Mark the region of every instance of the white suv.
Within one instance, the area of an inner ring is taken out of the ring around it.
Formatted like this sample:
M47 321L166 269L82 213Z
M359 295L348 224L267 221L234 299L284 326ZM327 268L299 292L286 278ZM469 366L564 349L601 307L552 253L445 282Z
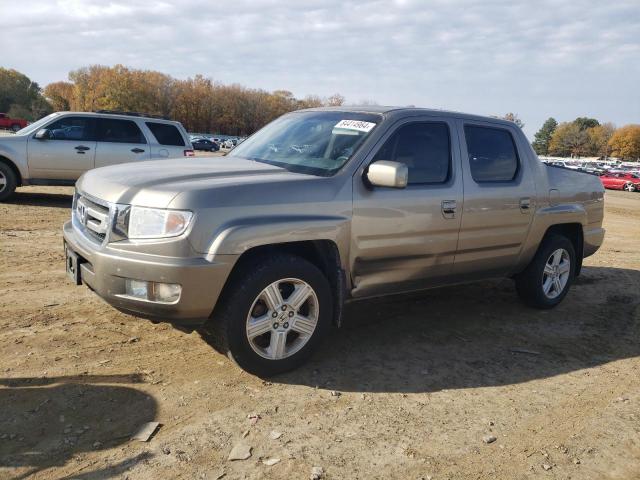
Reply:
M30 125L11 136L0 137L0 201L8 199L19 185L72 185L87 170L110 165L154 159L173 158L194 155L188 135L180 123L157 117L130 112L99 111L94 113L78 112L60 112L54 113Z

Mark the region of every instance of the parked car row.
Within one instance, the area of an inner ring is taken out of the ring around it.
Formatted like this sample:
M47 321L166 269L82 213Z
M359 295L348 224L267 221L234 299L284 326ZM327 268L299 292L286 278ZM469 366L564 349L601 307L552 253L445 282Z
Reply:
M196 148L197 150L214 151L218 150L211 150L209 142L217 144L218 149L222 148L225 149L232 149L244 140L244 138L228 138L226 139L215 137L200 135L190 135L190 138L195 147L195 142L198 142L202 140L206 141L202 144L203 148Z
M633 166L614 165L604 162L579 162L571 160L555 160L551 161L545 161L546 164L553 167L563 168L599 176L602 183L605 188L610 189L622 190L631 192L640 191L640 168Z

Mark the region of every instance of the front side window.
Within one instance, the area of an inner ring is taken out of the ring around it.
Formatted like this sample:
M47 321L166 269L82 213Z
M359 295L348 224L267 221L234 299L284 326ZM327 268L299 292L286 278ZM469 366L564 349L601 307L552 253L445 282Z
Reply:
M93 124L92 119L85 117L79 117L67 116L56 121L47 126L47 128L50 132L51 135L50 140L71 140L75 141L86 140L93 140Z
M518 170L518 157L513 139L509 131L498 128L467 125L464 127L470 170L474 181L478 183L493 182L505 182L514 180Z
M105 118L99 118L97 122L97 140L103 142L124 143L143 144L147 143L145 138L141 131L135 122L130 120L125 120Z
M439 122L428 122L423 123L411 123L400 127L385 143L375 156L373 161L382 160L389 160L404 163L408 168L408 184L430 184L446 182L450 176L451 155L449 129L445 123Z
M291 171L322 176L332 176L352 157L381 119L381 115L350 112L326 111L318 112L296 112L280 117L256 133L233 149L228 156L245 158L282 167Z
M186 146L182 136L175 125L156 122L146 122L147 127L149 128L159 144L173 146Z

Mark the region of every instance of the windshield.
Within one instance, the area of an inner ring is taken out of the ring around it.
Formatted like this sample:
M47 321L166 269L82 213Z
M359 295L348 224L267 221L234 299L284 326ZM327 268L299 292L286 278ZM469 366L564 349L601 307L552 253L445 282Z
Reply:
M381 115L347 112L322 111L320 112L297 112L278 118L232 150L228 156L245 158L278 166L291 171L322 176L332 176L350 159L381 119Z
M53 113L45 117L44 117L37 121L28 125L22 129L18 130L15 135L26 135L38 130L45 124L49 121L56 117L59 113Z

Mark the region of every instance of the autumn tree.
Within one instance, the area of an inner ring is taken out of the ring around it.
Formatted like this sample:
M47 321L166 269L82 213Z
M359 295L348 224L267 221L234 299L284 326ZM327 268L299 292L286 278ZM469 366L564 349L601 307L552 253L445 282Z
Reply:
M611 154L611 147L609 146L609 142L615 130L615 126L609 122L585 129L588 136L588 154L592 156L607 157Z
M501 118L505 120L510 121L516 124L518 127L523 128L524 124L517 114L510 112L501 117Z
M581 129L579 125L573 122L563 122L558 125L551 137L549 144L549 154L563 157L574 156L581 156L587 153L589 138L587 132Z
M51 112L51 107L41 94L41 90L38 84L32 81L25 75L13 69L8 69L0 67L0 112L5 112L12 116L34 120L43 116Z
M44 90L44 95L55 111L67 111L71 110L74 103L74 87L73 83L61 81L59 82L55 82L47 85Z
M547 155L549 152L549 144L552 136L558 125L557 121L553 117L549 117L544 123L538 132L536 132L532 146L538 155Z
M636 124L631 124L620 128L614 132L609 141L609 145L611 149L611 155L617 157L638 160L640 160L640 125Z
M340 93L336 93L327 98L326 104L328 106L340 106L344 104L345 102L345 97L339 94Z

